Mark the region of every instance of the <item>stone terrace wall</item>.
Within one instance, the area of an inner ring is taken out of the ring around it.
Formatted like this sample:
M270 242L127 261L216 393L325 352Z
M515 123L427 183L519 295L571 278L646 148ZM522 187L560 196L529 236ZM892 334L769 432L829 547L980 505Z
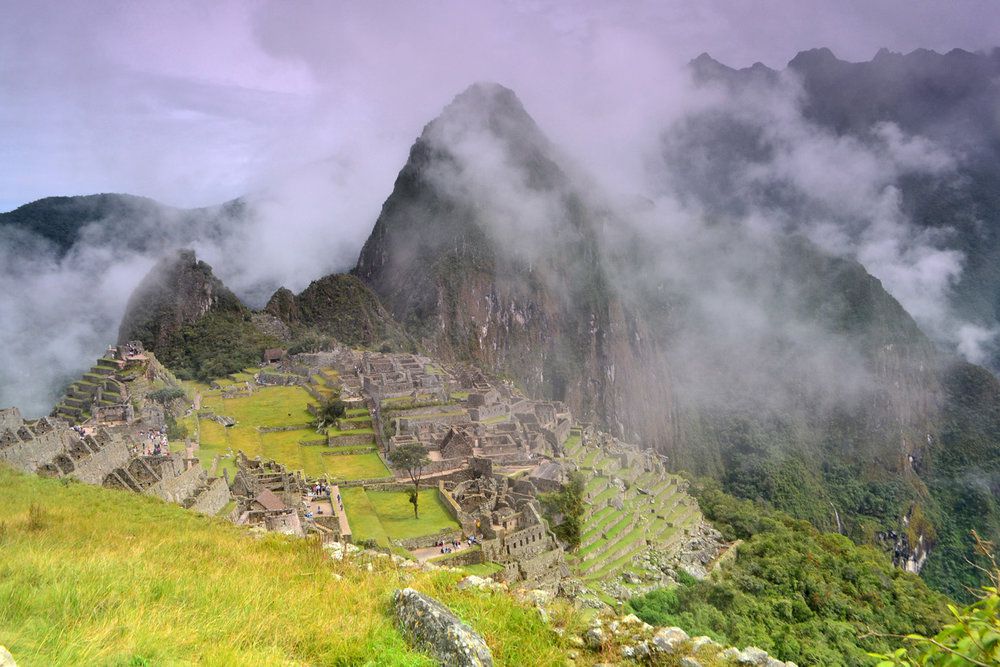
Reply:
M132 457L127 444L123 438L112 436L111 440L101 448L98 452L94 453L87 459L78 463L70 476L88 484L101 485L106 476L117 468L125 466Z
M2 411L0 422L0 459L15 468L32 473L40 466L52 461L57 455L64 453L70 443L71 431L57 426L62 422L55 422L57 427L45 432L37 434L26 425L16 408Z
M196 465L174 477L168 477L144 490L146 494L153 495L169 502L181 503L193 494L202 483L206 473L200 466Z
M208 487L199 495L190 509L205 514L214 516L225 507L232 497L228 486L223 478L215 478L210 481Z

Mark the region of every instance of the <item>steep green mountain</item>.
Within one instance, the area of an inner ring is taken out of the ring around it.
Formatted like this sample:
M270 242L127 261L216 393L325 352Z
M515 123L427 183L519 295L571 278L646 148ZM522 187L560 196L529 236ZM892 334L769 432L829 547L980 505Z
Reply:
M414 343L383 307L376 296L357 277L347 274L331 274L313 282L298 295L284 288L279 289L270 299L264 311L278 318L290 326L296 339L311 336L330 336L342 344L355 347L378 348L385 346L395 350L410 349Z
M660 355L643 322L615 292L602 260L600 229L610 218L606 211L590 202L585 185L574 181L559 162L558 155L512 91L496 84L476 84L457 97L424 131L413 146L353 271L377 294L387 308L421 344L443 358L470 360L515 379L530 391L568 402L577 413L624 430L642 428L645 434L669 437L673 433L670 383L639 362ZM636 402L630 399L643 390L647 400Z
M119 343L140 340L146 348L154 351L163 363L180 377L207 380L222 376L257 363L266 347L277 345L278 341L260 332L252 323L250 310L213 275L210 265L198 260L192 250L178 250L157 263L132 294L119 330Z

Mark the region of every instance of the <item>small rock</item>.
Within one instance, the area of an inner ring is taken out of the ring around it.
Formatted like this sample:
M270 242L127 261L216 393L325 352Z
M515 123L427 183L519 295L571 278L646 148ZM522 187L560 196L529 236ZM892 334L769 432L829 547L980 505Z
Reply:
M549 624L549 617L547 612L544 607L541 606L536 604L535 608L544 624Z
M621 623L629 625L634 624L641 624L642 622L640 618L634 614L629 614L621 619Z
M740 655L740 650L733 647L730 647L725 649L719 653L719 658L726 660L732 660L736 658Z
M592 627L585 632L583 638L586 645L592 649L597 650L602 647L605 639L604 631L599 627Z
M405 636L415 645L431 654L443 664L465 667L493 667L491 652L482 637L439 602L410 588L395 591L393 598L396 616Z
M695 652L700 651L704 647L718 647L719 645L709 637L705 636L699 636L692 639L691 650Z
M743 665L766 666L770 658L767 652L757 647L750 646L739 652L735 659L737 664Z
M554 593L539 589L531 589L519 593L519 597L528 602L534 605L544 605L549 603L554 597Z
M337 581L341 581L345 578L343 576L337 573L331 573L333 580Z
M0 645L0 667L17 667L16 663L11 653L4 646Z
M458 590L463 591L472 588L476 588L481 589L486 588L486 579L477 576L471 573L470 575L458 582Z
M680 667L702 667L702 663L695 658L690 656L686 656L681 659L679 663Z
M581 648L585 646L584 640L580 637L576 635L569 636L569 641L570 645L575 646L573 647Z
M654 648L663 653L674 653L678 645L689 639L689 635L680 628L671 627L661 628L655 632L652 641Z

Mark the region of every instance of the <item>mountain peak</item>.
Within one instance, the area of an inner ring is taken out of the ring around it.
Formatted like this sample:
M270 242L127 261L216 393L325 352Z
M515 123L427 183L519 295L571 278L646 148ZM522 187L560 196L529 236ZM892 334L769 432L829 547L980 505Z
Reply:
M828 65L841 62L829 48L825 47L818 48L801 51L788 63L788 67L792 69L796 69Z
M476 82L457 95L424 130L424 139L436 135L440 140L445 135L451 139L474 133L485 132L506 140L527 139L533 142L545 142L544 137L514 91L500 84L491 82Z

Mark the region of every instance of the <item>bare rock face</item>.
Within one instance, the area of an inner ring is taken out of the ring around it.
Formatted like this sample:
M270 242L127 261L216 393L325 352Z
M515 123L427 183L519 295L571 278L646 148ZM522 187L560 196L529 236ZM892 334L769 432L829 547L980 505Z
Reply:
M493 661L491 653L483 638L439 602L410 588L405 588L394 592L394 606L397 619L405 635L414 646L430 654L443 665L464 667L492 667Z
M609 222L606 210L588 201L588 194L561 165L558 154L512 91L496 84L476 84L461 94L427 127L414 145L353 272L375 292L383 304L422 346L443 359L474 362L490 371L515 377L529 393L567 402L580 418L602 422L613 432L634 434L639 427L649 442L670 441L674 435L672 385L654 362L662 352L634 307L620 300L602 258L600 229Z

